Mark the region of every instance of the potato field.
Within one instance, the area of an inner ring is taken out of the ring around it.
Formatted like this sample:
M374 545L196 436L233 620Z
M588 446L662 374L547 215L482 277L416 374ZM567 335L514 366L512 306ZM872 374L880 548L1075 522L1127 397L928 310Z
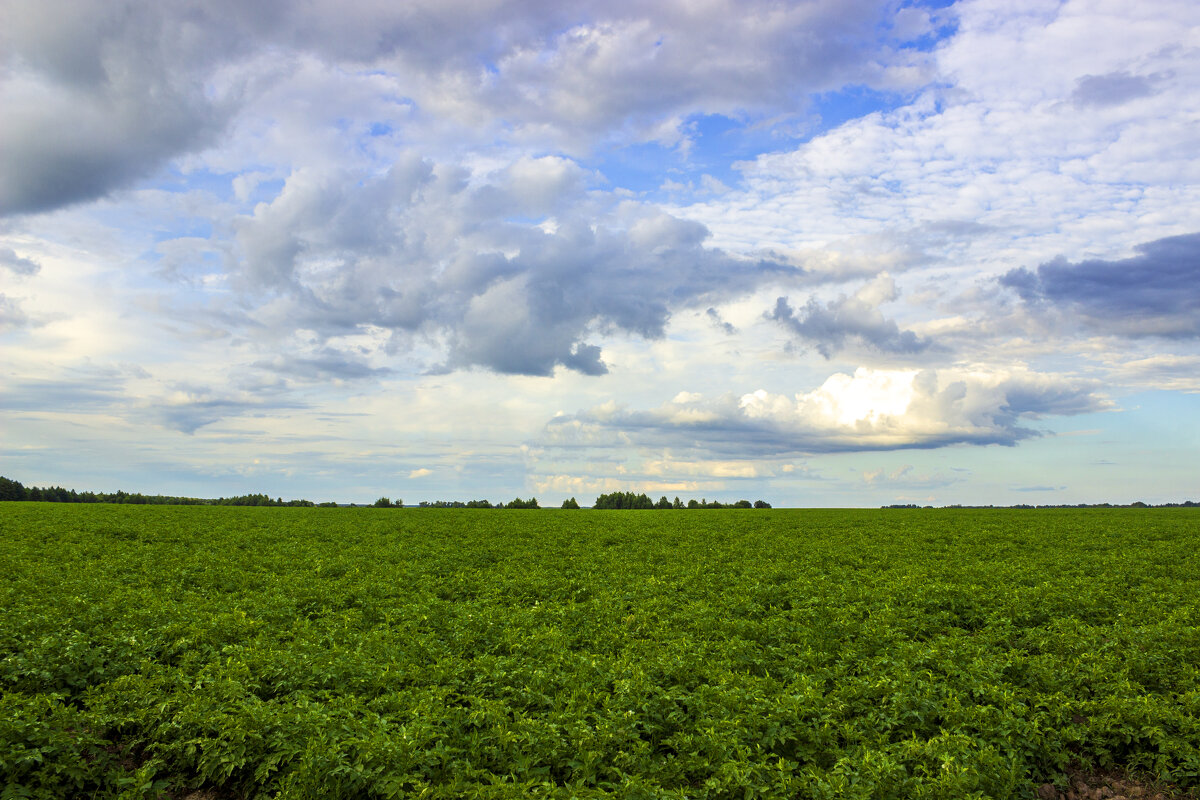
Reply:
M1200 512L1192 509L536 511L108 506L12 502L0 506L0 798L774 798L1035 798L1048 782L1065 792L1075 772L1123 774L1189 791L1200 788Z

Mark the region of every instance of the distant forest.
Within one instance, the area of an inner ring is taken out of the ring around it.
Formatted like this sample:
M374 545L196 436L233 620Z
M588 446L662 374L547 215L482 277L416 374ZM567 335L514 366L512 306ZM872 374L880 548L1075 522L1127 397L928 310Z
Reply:
M639 509L643 510L660 509L678 509L771 508L770 504L762 500L752 503L747 500L740 500L733 503L723 503L712 501L691 499L685 504L678 496L672 502L663 495L656 503L646 493L638 494L631 492L616 492L608 494L601 494L592 505L593 509ZM573 498L563 503L563 508L580 508ZM576 503L569 507L568 503Z
M122 490L112 493L70 490L58 486L48 487L24 486L21 482L0 476L0 501L30 501L76 503L100 503L154 505L207 505L297 507L340 507L336 502L316 503L307 499L292 500L274 499L264 493L212 499L131 493ZM760 500L752 504L747 499L725 504L715 501L689 499L686 504L678 497L672 502L664 496L656 504L648 495L628 492L599 495L592 507L596 509L771 508L770 504ZM541 509L536 498L522 499L518 497L507 503L493 503L487 499L464 501L421 501L416 507L424 508ZM381 508L404 508L403 500L381 497L368 507ZM562 503L562 509L581 509L574 497Z
M212 499L131 493L122 490L112 493L70 490L59 486L47 487L24 486L21 482L0 476L0 501L30 501L76 503L100 503L154 505L207 505L297 507L340 507L336 502L316 503L307 499L292 500L274 499L264 493ZM599 495L593 505L593 509L680 509L771 508L771 504L761 500L754 502L740 500L734 503L690 499L686 503L677 496L672 502L664 496L656 503L646 493L615 492ZM493 503L487 499L464 501L421 501L416 507L430 508L537 509L541 508L536 498L525 500L518 497L507 503ZM368 507L381 508L404 508L403 500L381 497ZM580 503L573 497L562 503L562 509L581 509Z
M155 505L265 506L276 507L356 507L354 503L316 502L304 499L285 500L264 494L251 494L211 499L131 493L120 490L111 493L69 490L62 487L26 487L21 482L0 476L0 501L26 501ZM665 495L655 502L646 493L615 492L598 495L591 508L599 510L745 509L770 509L773 505L763 500L740 500L730 503L691 499L685 502L678 497L670 501ZM1128 504L1048 504L1040 505L1020 504L1008 506L954 504L939 508L1012 508L1016 509L1069 508L1153 508L1200 507L1200 503L1193 501L1156 504L1148 504L1140 501ZM465 501L421 501L416 508L542 509L535 497L524 500L518 497L507 503L493 503L486 499ZM381 497L373 503L357 507L404 508L404 501ZM931 509L935 506L911 504L894 504L880 507L884 509ZM562 509L583 509L573 496L561 504Z
M336 502L318 504L308 500L291 500L285 501L280 498L273 499L266 494L253 494L224 498L211 499L130 493L121 490L111 493L69 490L59 486L49 487L24 486L21 482L0 476L0 501L31 501L77 503L98 503L156 505L218 505L241 506L287 506L294 507L337 506Z
M264 494L250 494L224 498L200 498L129 493L122 490L112 493L70 490L60 487L26 487L21 482L0 476L0 501L30 501L76 503L99 503L153 505L201 505L287 507L312 507L335 508L344 505L332 501L318 503L305 499L285 500ZM508 503L493 504L485 499L466 502L452 501L420 502L419 507L456 508L536 509L540 507L534 497L527 500L516 498ZM372 504L359 507L392 508L404 508L403 500L381 497ZM352 503L347 507L357 507Z

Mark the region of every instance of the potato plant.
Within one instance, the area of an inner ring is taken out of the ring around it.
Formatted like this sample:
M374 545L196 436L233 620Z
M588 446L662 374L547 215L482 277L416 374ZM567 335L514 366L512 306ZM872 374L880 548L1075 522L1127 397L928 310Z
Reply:
M1192 788L1200 784L1200 513L1191 509L746 511L608 512L94 506L6 502L0 512L0 798L181 798L199 789L212 798L1031 798L1040 783L1064 783L1068 767L1132 770Z

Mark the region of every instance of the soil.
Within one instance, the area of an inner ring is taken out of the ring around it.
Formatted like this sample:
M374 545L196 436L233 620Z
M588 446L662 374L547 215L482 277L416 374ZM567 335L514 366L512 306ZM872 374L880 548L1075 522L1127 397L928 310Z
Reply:
M1064 790L1048 783L1037 788L1036 795L1039 800L1200 800L1200 796L1191 792L1187 792L1172 784L1120 773L1087 773L1079 771L1068 772L1068 788Z

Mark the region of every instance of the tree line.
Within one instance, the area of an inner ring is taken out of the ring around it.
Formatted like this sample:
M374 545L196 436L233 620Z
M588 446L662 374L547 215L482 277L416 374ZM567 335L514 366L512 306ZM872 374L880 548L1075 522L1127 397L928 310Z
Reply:
M200 498L132 493L121 490L112 493L70 490L57 486L47 487L25 486L19 481L0 476L0 501L29 501L75 503L101 503L147 505L213 505L238 506L311 507L318 505L310 500L285 500L262 494L253 494L216 498Z
M663 495L656 503L645 493L636 494L632 492L615 492L599 495L591 508L603 510L618 509L668 510L673 509L712 509L771 508L771 504L763 500L757 500L753 504L748 500L739 500L733 503L710 502L705 499L698 501L692 498L685 504L678 496L672 501ZM562 507L580 508L573 497ZM574 504L569 507L567 503Z
M526 501L518 497L507 503L501 502L494 504L487 499L466 501L447 501L443 500L433 501L422 501L418 503L418 508L473 508L496 509L536 509L541 508L536 499L532 497ZM403 500L391 501L388 497L381 497L373 505L374 507L389 508L403 508Z
M202 505L288 507L339 507L337 502L315 503L307 499L285 500L264 494L251 494L212 499L131 493L120 490L112 493L69 490L59 486L48 487L24 486L21 482L0 476L0 501L29 501L79 503L104 503L150 505ZM672 501L663 495L656 503L646 493L615 492L599 495L593 504L593 509L714 509L771 508L771 504L764 501L739 500L733 503L690 499L685 503L678 496ZM417 507L425 508L541 509L536 498L523 499L517 496L513 501L493 503L486 499L465 501L421 501ZM403 500L380 497L370 506L377 508L403 508ZM562 509L581 509L580 503L573 497L562 503Z

